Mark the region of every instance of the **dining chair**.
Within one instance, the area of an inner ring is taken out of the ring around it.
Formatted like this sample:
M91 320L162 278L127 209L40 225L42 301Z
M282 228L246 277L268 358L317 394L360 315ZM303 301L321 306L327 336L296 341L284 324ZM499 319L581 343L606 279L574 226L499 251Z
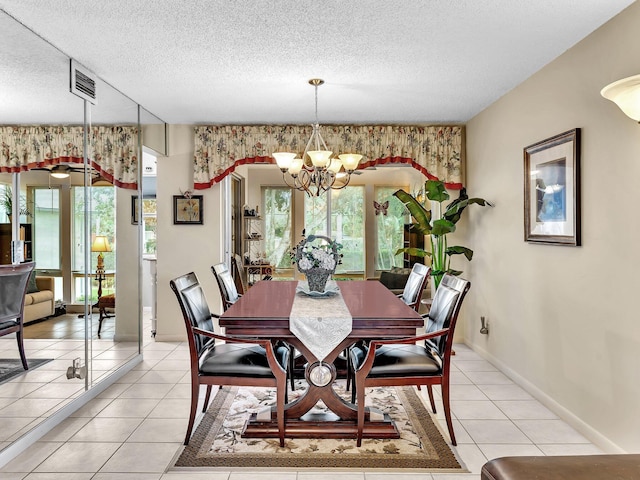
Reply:
M195 274L191 272L171 280L170 285L176 296L182 312L187 332L190 356L191 384L191 404L190 415L184 444L188 446L196 415L200 386L205 384L207 388L202 413L207 411L213 385L276 387L276 412L280 444L284 447L284 409L287 384L287 369L290 351L285 345L273 346L270 340L252 340L250 344L246 339L241 339L220 335L214 332L213 318L219 317L210 312L204 293ZM217 339L225 343L216 342Z
M241 295L239 293L230 272L225 263L219 263L212 266L211 269L217 282L220 292L223 304L223 310L225 311L239 299Z
M420 263L415 263L412 268L402 293L399 296L405 303L417 311L419 310L424 289L426 287L431 269L430 267Z
M246 288L243 279L243 271L242 258L238 253L231 255L231 273L235 283L236 289L239 295L244 295L246 292Z
M361 446L365 414L365 388L379 386L428 385L440 385L445 416L452 444L456 445L450 410L449 397L450 360L455 326L462 302L470 287L471 282L445 273L435 295L430 311L425 317L426 334L409 338L372 340L368 344L360 344L352 347L349 353L354 375L354 397L352 392L352 402L357 403L357 445Z
M30 275L35 267L35 262L12 265L0 265L0 336L4 336L12 333L16 334L18 348L23 367L27 371L29 368L24 349L23 336L24 303Z

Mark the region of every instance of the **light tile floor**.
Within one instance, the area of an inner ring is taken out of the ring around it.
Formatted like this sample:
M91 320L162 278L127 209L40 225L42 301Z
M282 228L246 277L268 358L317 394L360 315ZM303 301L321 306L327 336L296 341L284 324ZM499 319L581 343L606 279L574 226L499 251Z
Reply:
M219 471L191 473L167 470L177 453L181 450L189 404L188 347L183 343L155 342L147 336L144 340L144 361L36 443L0 470L0 477L6 480L161 480L265 480L275 478L283 480L327 480L336 478L336 472L257 472ZM489 459L506 455L546 455L602 453L601 451L465 345L458 344L453 359L452 390L452 409L458 446L453 447L471 473L459 474L368 472L339 472L340 480L477 480L482 465ZM446 433L439 391L435 389L438 398L436 418ZM2 419L12 423L11 429L18 431L23 427L17 419Z
M64 315L26 326L24 330L24 341L25 351L28 359L49 358L53 360L0 385L0 448L3 448L68 403L84 391L84 379L66 379L66 369L71 365L74 358L84 358L85 352L84 332L85 326L84 319L74 315ZM134 342L123 342L117 343L113 342L114 322L112 318L104 322L101 340L94 334L91 344L93 359L93 381L97 381L103 376L115 370L138 353L138 344ZM0 337L0 358L19 358L15 334ZM92 315L93 332L97 332L98 314Z

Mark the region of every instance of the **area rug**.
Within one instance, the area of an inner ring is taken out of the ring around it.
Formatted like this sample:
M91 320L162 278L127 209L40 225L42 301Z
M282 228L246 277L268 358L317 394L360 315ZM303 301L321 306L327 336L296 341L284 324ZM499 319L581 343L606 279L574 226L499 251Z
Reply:
M29 370L25 371L22 365L22 361L19 359L0 359L0 384L4 383L21 374L32 370L53 360L54 359L27 359Z
M320 469L330 468L368 470L384 469L398 471L407 469L462 473L466 471L460 464L440 433L414 387L383 387L367 390L367 404L389 414L395 422L402 438L396 439L364 439L361 448L356 447L356 439L286 439L285 447L280 447L278 439L241 438L241 434L245 423L250 414L275 403L275 389L243 387L224 387L219 390L191 439L176 462L174 467L225 467L301 469L307 468ZM294 398L302 393L299 388L292 392ZM321 410L327 409L320 402L315 408Z

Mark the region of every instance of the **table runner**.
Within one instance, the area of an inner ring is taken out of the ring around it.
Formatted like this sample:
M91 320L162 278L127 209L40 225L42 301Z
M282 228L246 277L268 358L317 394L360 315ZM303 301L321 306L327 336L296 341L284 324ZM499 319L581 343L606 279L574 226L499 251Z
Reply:
M330 296L307 296L298 292L295 296L290 314L289 325L290 330L311 352L321 362L325 357L349 335L352 329L352 318L339 289L335 281L331 280L327 283L326 290L337 289L337 294Z

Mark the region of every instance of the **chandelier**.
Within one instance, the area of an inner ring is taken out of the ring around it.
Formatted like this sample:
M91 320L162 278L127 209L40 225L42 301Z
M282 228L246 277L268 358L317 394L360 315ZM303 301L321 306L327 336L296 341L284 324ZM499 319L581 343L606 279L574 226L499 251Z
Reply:
M315 122L312 126L312 133L301 157L297 157L297 153L283 152L276 152L272 154L283 175L284 182L290 187L305 192L310 196L318 196L330 189L339 189L347 186L351 175L357 168L362 156L354 153L342 154L332 158L333 152L328 149L321 135L318 120L318 87L325 82L320 79L311 79L308 83L315 87Z

